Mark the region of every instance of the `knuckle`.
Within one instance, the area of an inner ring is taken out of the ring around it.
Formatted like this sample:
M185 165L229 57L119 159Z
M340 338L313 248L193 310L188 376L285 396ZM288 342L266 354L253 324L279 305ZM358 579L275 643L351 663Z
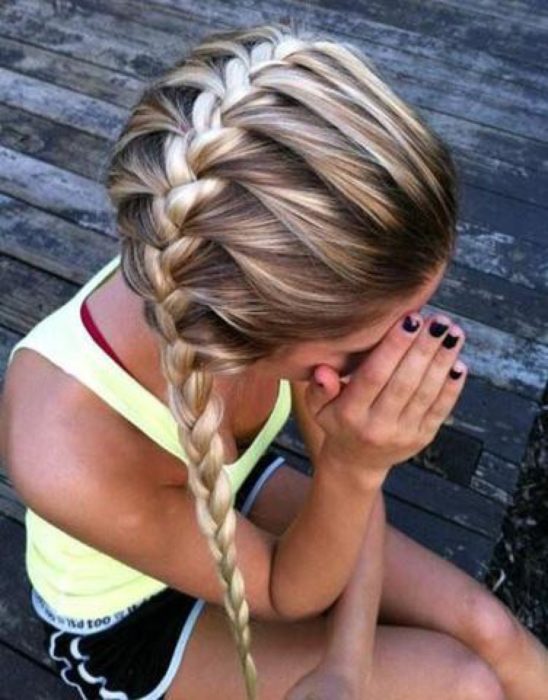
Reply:
M413 382L407 377L400 377L394 378L392 389L393 394L397 398L403 398L412 394L414 387Z
M417 405L421 407L425 407L430 405L432 398L430 392L427 387L423 383L416 391L413 397L413 402Z
M367 426L363 432L363 436L367 443L368 443L375 447L381 447L386 445L390 440L389 434L386 428L377 423L372 423Z
M418 342L413 348L413 353L416 358L418 367L428 363L432 355L432 347L428 339L426 338L420 340L423 342Z
M455 350L455 348L449 350L441 346L438 351L434 356L432 360L431 366L432 370L436 373L436 376L442 377L446 373L448 368L448 364L454 361L452 354Z

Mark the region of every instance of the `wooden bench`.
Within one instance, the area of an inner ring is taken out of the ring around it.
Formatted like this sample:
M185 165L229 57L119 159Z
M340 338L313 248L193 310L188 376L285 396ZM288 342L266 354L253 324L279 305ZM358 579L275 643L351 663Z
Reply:
M444 2L409 0L409 12L390 0L370 0L361 6L346 0L280 1L274 15L271 4L209 0L204 7L188 0L124 1L113 4L104 0L46 3L35 0L3 0L0 13L0 380L12 345L36 323L71 297L91 275L117 252L112 215L102 183L110 147L144 84L183 54L183 47L212 30L256 21L288 17L362 47L398 92L415 106L452 147L462 178L458 252L428 311L444 310L466 330L467 342L462 356L472 370L452 418L427 449L391 474L384 486L390 522L480 580L484 580L506 510L511 503L529 433L544 395L548 368L548 336L546 208L548 141L546 60L548 13L538 0L518 4L503 0ZM41 627L32 613L24 564L24 510L5 477L0 472L0 667L4 671L0 700L59 700L75 696L57 677L42 645ZM273 446L304 472L311 468L292 418Z

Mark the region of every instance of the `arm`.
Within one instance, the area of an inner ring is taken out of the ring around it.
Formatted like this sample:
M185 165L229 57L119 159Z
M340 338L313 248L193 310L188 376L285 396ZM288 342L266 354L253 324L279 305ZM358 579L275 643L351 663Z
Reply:
M375 635L380 604L384 571L384 546L386 517L383 497L380 493L372 514L371 524L363 541L356 567L343 593L328 614L328 630L326 650L323 658L315 668L296 683L285 696L285 700L305 700L312 697L322 700L329 700L334 697L344 700L352 700L365 697L371 680Z
M272 578L272 599L288 617L299 617L316 614L331 606L344 589L354 568L371 512L382 483L373 477L367 484L363 480L359 486L350 484L345 475L338 477L336 469L323 471L318 462L319 450L323 441L323 431L308 413L304 399L306 382L292 382L292 401L299 428L314 466L314 476L303 498L303 504L299 511L287 518L291 523L279 538L276 549ZM282 596L287 599L292 608L284 607ZM281 582L276 590L278 574Z
M362 693L371 677L375 635L381 598L384 573L384 555L386 524L384 499L381 491L375 503L370 525L364 538L356 567L343 593L329 613L329 636L325 658L322 664L329 668L339 669L343 675L349 679L353 688L360 689Z
M356 565L358 555L382 481L376 474L353 481L344 472L344 465L316 465L311 487L301 511L276 543L271 576L271 597L273 605L282 617L291 620L298 620L319 614L332 605L345 588Z

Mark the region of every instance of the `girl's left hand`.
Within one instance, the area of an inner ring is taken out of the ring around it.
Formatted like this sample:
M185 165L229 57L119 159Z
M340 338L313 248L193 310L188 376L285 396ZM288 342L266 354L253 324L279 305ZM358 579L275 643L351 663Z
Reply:
M338 670L329 668L324 665L319 665L297 682L289 691L285 696L283 700L362 700L358 690L354 687L350 679Z

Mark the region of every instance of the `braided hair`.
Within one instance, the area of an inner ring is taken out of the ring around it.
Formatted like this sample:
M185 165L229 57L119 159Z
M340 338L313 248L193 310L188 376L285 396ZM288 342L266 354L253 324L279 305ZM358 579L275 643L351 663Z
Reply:
M128 286L143 298L144 317L159 339L163 372L167 381L169 407L178 424L178 436L187 457L189 485L195 500L197 520L213 555L224 592L224 603L237 648L249 700L257 696L257 670L251 655L250 613L236 556L234 497L224 465L223 443L219 434L225 405L213 387L214 374L240 374L253 363L297 342L323 338L334 338L380 318L391 303L417 290L451 255L455 246L456 174L448 148L415 111L392 91L358 47L278 23L211 33L142 92L113 148L107 182L121 242L122 272Z

